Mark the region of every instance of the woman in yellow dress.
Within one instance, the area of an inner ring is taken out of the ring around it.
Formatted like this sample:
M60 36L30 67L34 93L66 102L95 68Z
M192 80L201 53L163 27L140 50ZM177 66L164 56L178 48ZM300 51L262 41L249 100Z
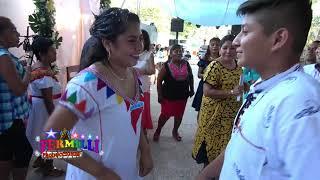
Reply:
M236 54L235 47L231 44L235 36L227 35L220 41L220 53L221 57L217 58L215 61L211 62L207 68L203 77L203 81L204 81L202 102L199 114L198 128L196 133L192 156L197 162L199 164L204 164L204 168L210 162L215 159L226 146L230 138L234 119L236 113L240 107L241 101L237 101L237 96L241 96L243 87L238 85L242 71L241 67L238 67L235 58Z

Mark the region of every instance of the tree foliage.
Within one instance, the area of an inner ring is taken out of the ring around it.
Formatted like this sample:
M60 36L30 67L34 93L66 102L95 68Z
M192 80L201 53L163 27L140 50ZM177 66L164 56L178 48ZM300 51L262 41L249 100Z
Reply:
M308 43L312 42L312 41L316 40L319 35L320 29L320 16L315 16L312 21L311 27L309 32Z
M62 38L56 30L55 32L55 20L54 15L55 17L55 9L53 0L33 0L34 4L35 4L36 8L33 14L29 15L28 19L30 27L33 31L35 33L38 35L49 38L53 40L57 48L61 45L62 39Z
M185 39L187 39L195 34L197 29L196 25L193 24L189 22L184 22L184 29L183 33L182 31L180 35Z
M170 33L171 19L171 17L163 13L160 8L153 7L151 8L144 8L140 9L140 17L141 21L145 21L152 22L154 23L160 33L161 32ZM181 39L186 39L189 37L194 35L197 29L196 25L193 24L185 21L184 24L184 31L179 33L179 37L183 38Z
M312 20L311 28L310 29L308 38L307 43L308 44L317 39L320 35L320 16L314 16ZM318 4L316 3L320 3L320 0L312 0L313 5ZM315 9L314 10L315 12Z
M100 0L100 9L105 9L110 8L111 0Z
M168 27L167 23L171 23L166 19L164 19L161 15L161 10L158 8L153 7L151 8L141 8L139 14L140 20L143 22L153 22L157 28L159 32L164 32L168 31Z

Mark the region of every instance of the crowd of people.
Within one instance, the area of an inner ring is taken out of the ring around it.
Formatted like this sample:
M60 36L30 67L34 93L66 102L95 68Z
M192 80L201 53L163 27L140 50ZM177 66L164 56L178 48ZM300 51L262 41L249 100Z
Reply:
M305 64L300 64L300 58L306 42L312 19L311 1L305 0L279 1L281 0L259 1L248 0L239 6L237 14L244 17L241 31L237 36L227 35L222 38L211 38L205 57L199 61L197 76L200 80L195 94L194 87L194 76L189 62L183 58L183 46L175 44L168 49L166 61L158 65L155 59L160 48L151 43L147 31L141 30L139 16L125 9L117 8L109 8L97 16L90 29L90 36L82 48L79 73L71 79L63 91L51 65L56 59L56 51L53 41L45 37L38 36L34 38L31 48L37 61L32 64L23 65L8 49L19 45L19 35L13 22L7 17L0 17L0 177L6 180L12 175L15 180L25 179L32 154L40 148L36 136L43 137L47 131L71 130L81 134L89 134L100 139L99 154L85 150L80 158L66 159L68 166L66 172L53 167L53 159L45 159L39 155L33 162L33 168L38 168L43 175L56 177L64 175L66 179L132 180L141 179L152 171L154 167L147 133L148 129L153 129L151 114L150 97L151 75L157 74L156 78L157 96L161 109L153 139L154 142L159 142L162 128L170 118L174 116L174 125L171 136L178 142L182 140L179 131L188 99L194 96L192 106L197 113L197 129L191 154L196 163L203 164L203 169L195 179L199 180L220 179L224 180L247 179L286 179L290 180L307 179L317 179L317 169L320 164L320 154L318 150L320 146L320 74L320 41L314 41L308 46Z

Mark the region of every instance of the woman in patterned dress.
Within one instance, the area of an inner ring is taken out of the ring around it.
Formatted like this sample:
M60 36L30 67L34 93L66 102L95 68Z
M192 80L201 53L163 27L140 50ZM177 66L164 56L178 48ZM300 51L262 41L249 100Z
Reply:
M226 146L230 138L234 118L241 104L241 101L237 101L237 96L241 95L243 87L239 86L239 81L242 71L241 67L238 67L235 58L236 54L235 47L232 46L232 42L235 36L227 35L221 40L220 53L221 57L210 63L203 77L204 83L204 93L200 110L198 128L195 136L195 140L192 155L195 160L199 163L204 163L204 167L210 162L215 159Z
M126 9L115 8L111 8L98 15L90 30L90 34L98 39L106 53L105 58L101 59L83 70L69 82L59 104L49 119L45 127L45 131L49 131L51 128L55 131L65 128L72 129L73 138L79 135L88 136L88 138L95 137L99 139L99 153L90 151L84 151L82 157L68 160L68 165L66 177L67 180L92 180L96 179L103 180L138 180L147 175L152 170L153 165L149 146L144 135L141 130L141 116L143 109L143 94L138 74L133 66L136 64L142 49L140 22L139 17L135 14L130 12ZM141 153L140 158L140 167L137 166L137 154L139 149Z
M200 78L201 79L198 85L198 87L193 101L192 106L195 110L199 112L200 111L201 104L203 93L203 75L207 66L214 60L219 57L219 51L220 39L218 38L212 38L209 43L209 45L206 53L204 57L204 59L200 59L200 61L196 64L199 66L198 73L198 78ZM199 119L199 113L197 115L197 119Z
M31 82L29 85L28 94L29 92L29 99L31 103L31 107L29 112L28 125L26 131L27 136L31 144L34 151L40 151L39 142L36 142L36 137L41 135L43 127L48 119L50 114L53 112L54 108L61 96L61 86L56 77L56 73L51 69L51 63L56 62L56 49L53 41L47 38L43 37L38 37L33 40L32 46L32 50L38 61L32 66L32 77ZM63 175L64 171L56 169L53 165L53 160L43 160L40 155L34 162L33 165L34 168L40 168L41 172L44 176L53 176L55 177Z

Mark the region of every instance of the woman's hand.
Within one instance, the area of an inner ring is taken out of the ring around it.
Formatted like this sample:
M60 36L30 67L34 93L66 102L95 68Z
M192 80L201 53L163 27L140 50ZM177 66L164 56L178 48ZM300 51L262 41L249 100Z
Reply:
M32 69L31 66L26 66L24 67L26 72L25 73L24 79L23 79L26 84L28 85L30 83L31 79L32 79L31 74Z
M141 151L140 164L139 175L142 177L146 176L148 174L152 171L153 167L153 162L152 157L150 151Z
M249 84L245 82L244 85L244 92L248 92L250 89L250 84Z
M242 85L237 85L237 87L236 85L232 91L231 89L231 95L236 96L242 95L244 88L244 86Z

